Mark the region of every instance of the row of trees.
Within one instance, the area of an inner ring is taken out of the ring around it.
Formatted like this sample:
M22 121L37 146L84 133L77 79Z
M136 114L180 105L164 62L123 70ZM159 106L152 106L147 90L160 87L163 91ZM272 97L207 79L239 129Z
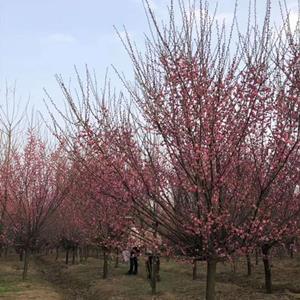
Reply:
M59 142L52 151L31 129L25 147L12 147L8 135L3 141L1 167L1 217L2 243L11 243L25 250L24 278L27 271L27 254L43 244L56 245L62 241L69 245L93 245L102 249L104 258L103 277L107 277L107 254L128 244L132 236L131 231L151 247L154 254L164 250L170 255L207 260L207 278L206 299L215 299L216 264L235 255L250 255L256 248L261 248L265 268L267 293L272 292L271 271L269 260L270 249L281 243L289 243L299 236L300 208L299 184L300 180L300 55L299 26L293 33L286 18L284 26L276 33L270 26L270 1L268 1L264 23L261 30L250 23L244 36L237 30L237 40L234 46L231 40L237 25L234 21L230 30L219 24L208 14L208 4L200 1L196 16L196 4L186 7L184 1L178 1L181 23L177 19L173 2L169 11L170 21L160 27L150 7L146 7L151 25L151 37L146 39L146 54L141 54L128 38L122 41L133 63L135 78L134 85L121 76L128 96L112 94L108 84L100 94L96 83L87 69L84 81L78 76L78 89L74 94L64 83L63 77L56 77L66 100L67 111L57 111L65 121L64 125L57 122L52 108L57 108L54 100L49 97L49 112L53 121L52 132ZM157 234L163 237L163 244L157 245ZM150 229L152 233L151 239L147 233Z

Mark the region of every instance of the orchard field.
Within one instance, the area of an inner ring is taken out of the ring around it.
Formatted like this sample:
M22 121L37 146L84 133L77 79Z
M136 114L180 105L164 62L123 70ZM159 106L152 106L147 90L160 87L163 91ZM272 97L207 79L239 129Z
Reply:
M181 263L170 260L162 259L161 268L161 280L158 284L156 297L152 295L150 285L147 279L144 263L144 258L140 258L140 273L136 276L127 276L128 264L120 263L116 268L114 258L110 263L112 267L107 280L101 279L101 258L89 257L87 261L81 263L77 262L73 265L66 265L64 260L55 261L55 255L36 255L31 264L31 274L26 282L21 280L22 266L15 255L9 254L5 259L1 258L0 299L37 299L52 300L60 299L81 300L114 299L118 300L135 299L162 299L166 300L179 299L205 299L205 263L201 262L197 264L198 270L196 279L192 281L192 264ZM232 300L241 299L279 299L283 300L294 299L300 299L300 260L299 255L292 259L286 256L281 258L277 257L272 260L274 277L273 282L275 292L271 295L266 295L264 291L264 276L263 265L260 260L258 266L253 261L253 275L247 276L246 260L235 261L235 267L228 263L220 264L217 277L216 299Z
M106 76L101 89L95 74L87 66L82 74L75 67L75 81L68 81L61 75L55 76L61 97L53 97L50 90L45 90L45 113L36 118L16 102L16 89L6 87L0 107L0 248L1 254L0 297L7 299L298 299L300 294L300 95L300 2L294 3L298 13L292 17L285 1L278 5L282 23L276 23L272 14L273 1L266 0L263 17L258 21L257 1L249 1L246 26L242 30L236 5L230 24L221 21L209 6L210 1L170 1L166 20L160 20L154 11L152 1L144 0L144 7L149 26L144 48L137 47L128 31L117 31L120 42L131 61L134 78L130 79L115 67L115 72L122 86L120 92ZM116 257L122 257L130 262L130 269L120 262L118 268L114 266ZM135 276L138 259L140 263L139 273ZM54 40L62 42L61 35L56 35Z

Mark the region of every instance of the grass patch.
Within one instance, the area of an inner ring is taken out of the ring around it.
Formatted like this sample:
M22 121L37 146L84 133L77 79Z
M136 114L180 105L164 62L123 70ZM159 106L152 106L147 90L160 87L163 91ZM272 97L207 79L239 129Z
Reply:
M0 259L0 295L1 299L14 300L36 299L51 300L57 299L62 299L50 283L44 280L43 279L40 273L37 269L33 258L31 258L29 266L29 270L28 279L25 281L22 280L22 271L23 263L19 261L17 256L13 255L9 255Z
M0 263L0 297L5 299L18 299L18 295L24 295L22 299L55 299L110 300L150 300L154 299L167 300L198 300L205 299L206 262L198 262L198 275L196 280L192 280L192 265L169 260L161 259L161 269L160 273L161 281L157 283L157 293L154 298L151 294L151 287L146 275L145 260L141 257L139 261L139 275L127 275L128 265L120 263L118 268L114 268L114 261L109 262L109 279L102 280L102 263L100 259L90 257L86 263L66 266L63 260L55 261L53 256L42 256L32 260L29 272L29 280L24 283L21 279L21 264L16 260L5 261ZM258 266L253 265L253 275L248 278L245 259L241 258L234 269L229 263L219 263L217 267L217 282L216 287L217 299L224 300L235 300L239 299L248 300L264 299L271 300L283 300L300 299L300 272L299 265L300 257L292 260L288 258L273 260L272 272L274 292L271 296L264 293L264 273L262 261ZM34 294L36 298L32 298Z
M10 292L19 292L21 289L16 286L9 284L3 284L1 281L0 286L0 294L4 294Z

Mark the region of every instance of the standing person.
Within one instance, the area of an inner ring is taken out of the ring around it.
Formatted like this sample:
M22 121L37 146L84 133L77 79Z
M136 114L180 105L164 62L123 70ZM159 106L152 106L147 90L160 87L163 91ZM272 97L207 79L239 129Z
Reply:
M137 275L138 273L138 262L139 250L136 246L132 248L130 252L130 268L127 274L130 275Z

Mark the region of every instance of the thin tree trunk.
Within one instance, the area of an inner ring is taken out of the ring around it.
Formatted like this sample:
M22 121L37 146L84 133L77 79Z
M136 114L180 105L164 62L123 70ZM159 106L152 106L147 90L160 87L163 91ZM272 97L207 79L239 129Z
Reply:
M24 251L22 249L19 254L19 259L22 263L23 259L23 255Z
M116 253L115 267L116 268L118 268L119 264L119 251L117 248Z
M69 249L67 249L66 252L66 258L65 262L68 266L69 258Z
M83 261L83 247L78 247L78 254L80 263L84 262Z
M251 276L252 272L251 258L249 254L246 255L247 263L247 275L250 276Z
M74 247L72 247L72 263L74 266L76 259L76 248Z
M86 253L85 260L87 260L90 254L90 251L89 246L86 246Z
M258 265L259 261L258 256L259 258L259 253L257 247L255 250L255 264Z
M294 257L294 244L290 245L290 258L293 259Z
M214 300L216 299L215 292L216 272L217 261L214 259L208 259L207 264L207 270L206 289L206 300Z
M272 283L271 268L269 258L269 252L270 248L267 246L263 246L262 249L263 259L265 275L265 284L266 292L269 294L273 293L272 292Z
M236 258L234 257L233 256L231 265L232 269L232 271L235 275L237 271L236 268L237 270L236 265Z
M105 279L107 278L108 274L108 256L106 250L103 250L103 271L102 278Z
M84 252L85 260L86 261L87 261L89 254L89 249L87 245L85 248L85 254Z
M59 257L59 246L57 246L56 249L56 255L55 260L57 261Z
M152 256L151 277L151 290L153 295L156 294L156 286L157 278L156 274L157 276L156 267L156 255L154 255Z
M28 270L29 262L29 250L27 249L25 249L24 254L24 261L23 270L22 279L25 280L27 279Z
M197 278L197 261L195 258L193 261L193 280L196 280Z

